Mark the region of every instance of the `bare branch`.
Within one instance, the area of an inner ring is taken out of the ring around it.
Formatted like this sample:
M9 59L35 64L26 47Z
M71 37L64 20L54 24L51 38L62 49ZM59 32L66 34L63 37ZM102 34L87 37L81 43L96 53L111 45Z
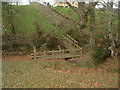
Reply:
M77 11L75 7L70 4L71 3L66 0L65 1L65 2L75 13Z
M100 1L100 3L109 8L110 8L108 4L103 0L102 0L103 2L102 4Z

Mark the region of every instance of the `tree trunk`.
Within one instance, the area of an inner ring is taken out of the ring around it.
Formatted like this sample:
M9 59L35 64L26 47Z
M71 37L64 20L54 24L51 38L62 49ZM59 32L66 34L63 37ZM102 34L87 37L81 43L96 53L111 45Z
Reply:
M79 17L80 25L80 29L82 29L82 30L86 28L87 23L88 19L88 10L85 4L85 2L78 2L79 15L78 13Z
M113 48L110 48L111 52L111 57L113 57L114 59L115 51L114 53L115 45L113 38L112 31L113 27L112 23L113 15L112 17L113 9L113 1L111 0L108 2L108 6L109 6L107 10L108 10L109 17L108 20L109 24L108 22L109 28L109 39L111 43L111 47Z
M90 18L90 45L93 46L95 41L94 35L95 23L95 14L94 9L95 5L94 7L95 2L90 2L89 8Z
M113 37L112 36L112 8L111 3L113 2L108 2L109 8L108 7L109 12L108 10L109 14L108 12L109 16L109 38L112 42Z
M2 52L1 54L2 46L2 2L0 2L0 58L1 60Z

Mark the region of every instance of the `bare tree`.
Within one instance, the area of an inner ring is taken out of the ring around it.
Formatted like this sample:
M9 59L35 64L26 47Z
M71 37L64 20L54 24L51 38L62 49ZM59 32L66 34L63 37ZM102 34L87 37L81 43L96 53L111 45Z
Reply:
M98 2L94 2L94 0L93 0L90 2L88 3L90 4L88 4L84 2L78 2L78 9L77 10L75 9L74 8L70 3L71 2L69 2L66 0L65 0L69 7L71 8L77 13L79 17L79 21L80 29L84 30L85 29L87 28L88 16L90 16L90 26L89 24L90 28L90 44L91 46L94 45L94 40L95 42L94 37L94 33L93 32L95 28L95 14L94 10L96 5L97 5Z
M93 2L95 1L89 3L89 7L88 10L89 8L90 21L90 44L91 46L94 45L95 38L94 37L95 23L95 10L94 12L95 7L98 2Z
M115 11L114 13L114 8L113 7L114 3L113 0L109 0L106 2L103 0L101 3L102 5L106 7L106 9L108 17L108 31L109 33L108 34L110 42L110 46L109 49L111 52L111 57L113 57L114 58L117 54L119 52L116 51L117 43L119 42L115 41L117 40L118 40L118 32L116 32L116 35L117 37L116 40L114 38L113 33L113 18ZM115 44L115 42L116 42L116 43Z

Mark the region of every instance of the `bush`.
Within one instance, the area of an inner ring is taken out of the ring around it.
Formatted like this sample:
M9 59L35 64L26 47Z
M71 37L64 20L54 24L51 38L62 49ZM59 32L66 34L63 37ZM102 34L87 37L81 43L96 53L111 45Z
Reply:
M24 52L29 52L31 50L31 46L28 44L10 44L12 45L8 44L4 44L3 46L2 44L2 50L6 52L15 52L19 51Z
M98 64L105 61L106 58L110 56L110 50L108 50L108 48L110 44L110 43L109 39L104 37L104 35L98 35L94 46L93 49L94 50L93 59L95 64Z

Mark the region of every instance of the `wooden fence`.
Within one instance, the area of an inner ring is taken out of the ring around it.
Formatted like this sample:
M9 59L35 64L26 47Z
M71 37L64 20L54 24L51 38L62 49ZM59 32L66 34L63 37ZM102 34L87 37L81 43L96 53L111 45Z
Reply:
M82 52L79 50L70 51L68 50L57 50L55 51L53 50L51 51L37 52L35 53L37 54L31 54L32 57L30 58L37 59L58 59L71 58L82 56L81 55Z
M64 45L66 48L66 50L61 50L61 48L59 47L60 50L54 50L56 51L53 50L51 51L37 52L36 47L34 47L33 54L31 54L32 57L30 58L39 59L60 59L69 58L80 57L82 53L82 48L79 46L77 41L70 36L68 35L65 37L63 34L63 41L65 45Z

